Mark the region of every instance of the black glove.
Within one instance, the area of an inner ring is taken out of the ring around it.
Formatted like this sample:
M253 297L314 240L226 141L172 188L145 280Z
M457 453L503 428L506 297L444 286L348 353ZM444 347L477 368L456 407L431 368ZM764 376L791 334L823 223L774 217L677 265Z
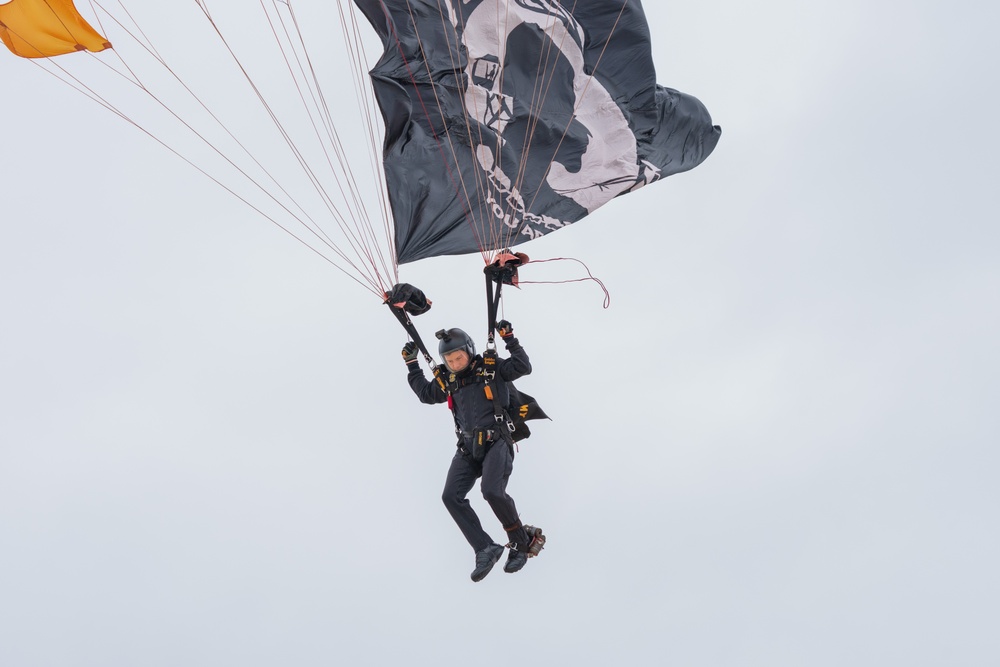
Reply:
M497 332L503 339L507 339L513 337L513 330L512 325L509 321L505 320L500 320L496 325Z
M417 344L413 341L408 341L402 349L402 356L404 361L407 365L419 362L418 361L418 349Z

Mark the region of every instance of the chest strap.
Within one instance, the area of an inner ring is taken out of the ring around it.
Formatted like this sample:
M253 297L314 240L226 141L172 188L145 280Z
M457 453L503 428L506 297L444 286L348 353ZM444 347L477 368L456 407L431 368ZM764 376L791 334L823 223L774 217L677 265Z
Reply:
M497 364L497 354L495 349L487 349L483 354L483 364L486 383L484 390L488 399L492 401L494 408L494 417L503 438L510 446L514 443L512 436L515 426L505 408L500 402L499 393L495 388L495 379Z

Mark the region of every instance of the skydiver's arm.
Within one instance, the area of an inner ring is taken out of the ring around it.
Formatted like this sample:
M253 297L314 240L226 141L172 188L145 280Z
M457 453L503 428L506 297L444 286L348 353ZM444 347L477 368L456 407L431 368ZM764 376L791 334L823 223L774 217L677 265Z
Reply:
M418 365L414 364L409 366L409 370L407 380L411 388L422 403L429 404L435 404L442 403L447 401L447 395L435 379L428 381L425 376L423 371Z
M501 361L498 366L498 371L501 378L507 381L512 381L531 373L531 366L528 355L515 337L510 336L503 339L507 350L510 354L510 357Z

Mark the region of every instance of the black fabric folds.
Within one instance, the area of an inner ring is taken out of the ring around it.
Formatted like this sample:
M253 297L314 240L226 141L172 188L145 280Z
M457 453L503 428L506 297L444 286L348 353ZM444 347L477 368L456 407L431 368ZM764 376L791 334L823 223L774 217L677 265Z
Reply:
M382 40L385 51L370 75L385 122L384 166L395 225L397 260L401 264L427 257L512 247L576 222L611 199L700 164L713 151L722 133L698 99L656 83L647 22L640 0L443 0L355 0Z

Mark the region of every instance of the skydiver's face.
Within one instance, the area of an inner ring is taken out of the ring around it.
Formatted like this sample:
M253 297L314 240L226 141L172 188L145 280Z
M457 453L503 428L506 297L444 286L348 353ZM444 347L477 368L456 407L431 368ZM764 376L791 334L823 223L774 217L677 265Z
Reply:
M453 372L459 372L465 369L469 365L470 359L469 354L464 350L454 350L444 354L444 359L449 369Z

